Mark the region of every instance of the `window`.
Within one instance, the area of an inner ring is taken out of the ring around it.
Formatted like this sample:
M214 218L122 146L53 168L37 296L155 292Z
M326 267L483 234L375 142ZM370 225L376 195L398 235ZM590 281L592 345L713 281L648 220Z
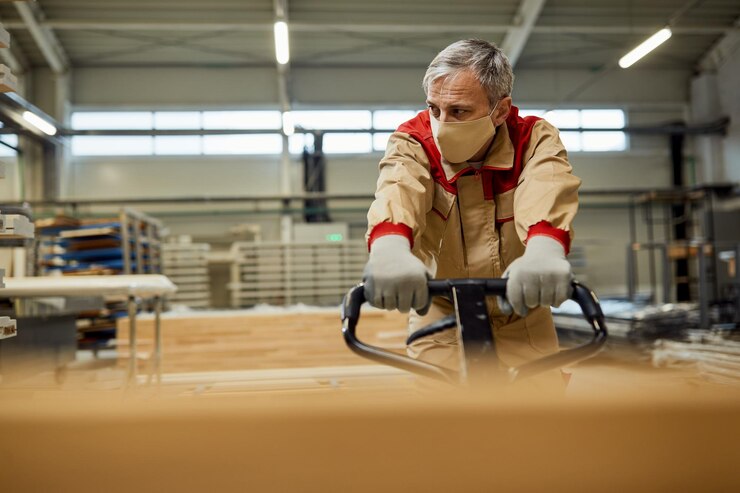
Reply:
M154 129L202 129L202 113L195 111L190 112L180 111L168 111L164 112L154 112Z
M386 149L388 141L392 134L393 133L377 133L373 135L373 149L376 151L384 152Z
M202 136L154 136L154 155L197 155L202 154Z
M545 119L561 130L560 135L561 140L568 151L573 152L585 151L590 152L623 151L627 150L627 141L626 134L621 131L609 131L605 129L619 129L624 127L626 123L624 111L619 109L566 109L546 111L542 109L520 109L519 116L537 116ZM569 131L564 129L574 129L576 128L585 129L581 131ZM586 131L590 129L601 129L598 131Z
M312 134L307 134L297 133L289 136L289 152L292 154L302 154L305 147L311 148L313 146L314 138Z
M151 155L153 152L153 138L150 136L75 136L72 140L72 154L79 156L138 156Z
M78 156L107 156L186 155L277 154L282 152L282 137L278 134L257 134L251 135L236 134L232 135L171 135L141 136L85 135L71 137L72 154ZM96 111L92 112L73 112L70 123L74 130L199 130L203 129L242 130L279 130L281 126L281 111Z
M12 134L6 134L4 135L0 135L0 141L1 141L13 147L18 148L19 142L18 135ZM9 147L5 145L0 145L0 157L13 157L17 156L17 152ZM0 127L3 127L2 123L0 123Z
M292 111L291 113L295 126L306 129L319 130L361 130L371 128L372 124L371 112L363 110L359 111L355 110L318 110L316 111Z
M394 130L403 123L415 117L418 111L410 110L379 110L373 112L373 127L378 130Z
M264 129L279 130L282 126L282 121L281 112L277 111L205 111L203 114L203 129L242 129L253 130Z
M338 154L336 153L347 154L368 153L373 151L372 134L368 133L330 133L323 136L323 151L327 154Z
M253 135L209 135L203 136L203 154L208 155L260 154L279 154L282 150L282 138L280 134L257 134Z
M79 156L117 156L251 155L280 154L283 149L281 112L276 110L207 111L81 111L72 113L71 123L74 130L225 130L224 135L140 135L134 136L90 135L73 136L71 140L72 154ZM313 136L299 130L324 130L323 149L326 154L359 154L385 151L389 137L398 126L416 116L421 109L406 108L369 110L357 109L304 110L292 111L291 116L299 131L288 138L288 151L295 156L302 153L304 147L313 147ZM543 117L560 129L560 137L569 152L626 151L628 144L626 134L620 131L626 124L625 112L619 109L559 109L550 111L534 108L522 108L519 115ZM229 130L255 130L267 133L228 134ZM0 138L5 141L14 136L8 135ZM0 153L14 152L6 147Z
M72 114L71 121L72 128L76 130L145 130L152 129L153 121L153 117L152 112L111 111L109 112L76 112Z

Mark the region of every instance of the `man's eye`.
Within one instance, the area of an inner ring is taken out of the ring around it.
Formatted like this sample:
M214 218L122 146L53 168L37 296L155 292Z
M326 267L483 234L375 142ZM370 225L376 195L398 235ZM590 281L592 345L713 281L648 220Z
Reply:
M456 116L461 116L465 114L468 111L461 109L457 109L453 111Z
M428 107L432 114L436 117L438 117L440 112L438 108L432 106L428 106Z

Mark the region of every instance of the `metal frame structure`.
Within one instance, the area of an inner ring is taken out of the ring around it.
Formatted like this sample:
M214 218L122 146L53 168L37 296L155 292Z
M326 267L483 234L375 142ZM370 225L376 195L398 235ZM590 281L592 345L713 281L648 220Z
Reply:
M740 242L717 240L714 223L714 212L719 192L731 195L735 193L727 186L707 186L690 189L679 189L661 192L638 193L631 195L629 211L630 237L626 250L628 299L633 302L636 298L639 281L638 252L646 252L648 257L648 274L650 289L649 300L653 303L657 302L657 267L656 252L660 253L662 302L698 300L701 329L708 329L711 325L709 309L712 304L721 299L717 278L719 249L728 249L735 252L735 277L733 282L736 293L734 323L740 322L740 271L737 267L737 260L740 256ZM638 241L638 211L642 212L647 240L643 242ZM696 277L693 283L689 262L693 257L696 261L695 266ZM655 206L662 208L662 213L656 221ZM674 212L678 206L683 214L676 219ZM676 238L676 231L684 232L685 238ZM662 230L662 238L658 238L656 223ZM691 285L696 285L696 297L692 295ZM683 255L674 255L674 250L683 250ZM671 288L675 288L675 294L671 294Z
M162 224L158 219L124 206L119 215L121 228L124 268L123 274L161 273L161 236ZM135 254L135 268L132 262L132 258Z
M321 305L336 305L350 286L361 276L368 257L367 246L363 239L337 242L234 242L231 251L232 259L230 288L233 308L252 306L260 303L291 304L300 302Z

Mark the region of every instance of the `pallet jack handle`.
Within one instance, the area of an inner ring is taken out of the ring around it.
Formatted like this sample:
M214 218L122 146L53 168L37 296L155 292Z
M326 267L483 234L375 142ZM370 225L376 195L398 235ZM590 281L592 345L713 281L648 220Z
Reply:
M424 376L453 383L459 382L461 378L460 373L362 342L355 334L360 315L361 306L365 301L364 284L360 283L349 290L342 303L341 316L343 324L342 331L346 343L351 350L365 358ZM607 338L607 330L598 298L593 291L577 281L573 281L571 299L579 305L587 322L591 325L594 332L591 340L583 344L524 364L518 367L508 368L508 382L519 380L546 371L567 366L591 357L600 351ZM446 280L430 280L428 284L430 296L443 296L451 298L456 290L472 287L481 288L486 296L505 296L507 279L448 279Z

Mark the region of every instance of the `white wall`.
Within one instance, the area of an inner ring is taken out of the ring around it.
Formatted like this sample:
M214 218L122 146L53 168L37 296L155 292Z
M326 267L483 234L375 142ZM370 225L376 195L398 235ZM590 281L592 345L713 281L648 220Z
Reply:
M201 107L210 106L222 107L278 105L276 70L272 68L172 68L150 69L120 68L79 68L74 71L71 90L72 104L77 107ZM577 87L588 84L586 88L566 102L577 104L594 103L615 105L656 104L682 104L688 101L688 87L689 71L675 70L642 70L638 68L627 71L615 71L603 74L582 70L517 70L514 97L518 102L534 102L559 103ZM424 67L405 68L292 68L291 73L293 99L298 107L305 105L402 105L423 106L424 96L421 86Z
M279 193L279 157L256 158L186 157L182 158L128 158L74 159L63 188L63 197L80 199L238 195L255 196ZM71 90L73 105L78 108L206 108L277 107L274 68L233 68L95 69L76 69ZM688 73L680 71L642 71L638 69L597 76L587 71L518 70L514 100L519 106L540 107L556 106L576 87L594 79L592 84L566 104L576 107L624 107L628 112L629 124L647 125L681 120L688 97ZM388 107L401 106L422 107L424 96L420 86L423 66L404 69L362 69L292 68L294 107ZM576 174L583 179L583 190L658 187L670 187L670 167L667 136L632 137L629 153L571 153L570 158ZM624 250L629 237L626 209L617 204L590 204L587 198L576 222L577 242L586 247L590 281L603 292L624 293ZM261 224L265 239L279 239L278 204L266 204L263 211L251 211L249 204L139 206L163 219L175 234L193 234L205 237L228 237L230 227L244 223ZM327 156L327 192L347 194L373 194L376 182L379 154L351 156ZM331 202L333 220L349 222L355 238L364 234L367 203L359 201ZM293 157L293 190L300 193L301 167L298 155ZM86 212L112 211L100 208Z
M172 157L153 157L75 158L68 177L64 198L90 199L99 198L125 199L153 197L164 198L198 196L204 197L212 196L274 195L279 193L279 160L276 156L254 157L212 157L204 158L192 156Z
M729 34L719 41L702 62L704 69L691 80L691 121L697 124L711 122L723 117L729 117L730 121L726 136L704 136L696 139L696 152L701 181L705 183L740 182L740 34L735 32Z
M22 199L20 191L21 175L20 177L21 168L16 158L4 158L0 158L0 164L4 171L4 178L0 178L0 203L18 201Z
M733 55L719 69L717 75L718 91L723 111L726 116L730 117L730 124L727 134L723 140L723 146L726 181L740 182L740 50L736 50Z

